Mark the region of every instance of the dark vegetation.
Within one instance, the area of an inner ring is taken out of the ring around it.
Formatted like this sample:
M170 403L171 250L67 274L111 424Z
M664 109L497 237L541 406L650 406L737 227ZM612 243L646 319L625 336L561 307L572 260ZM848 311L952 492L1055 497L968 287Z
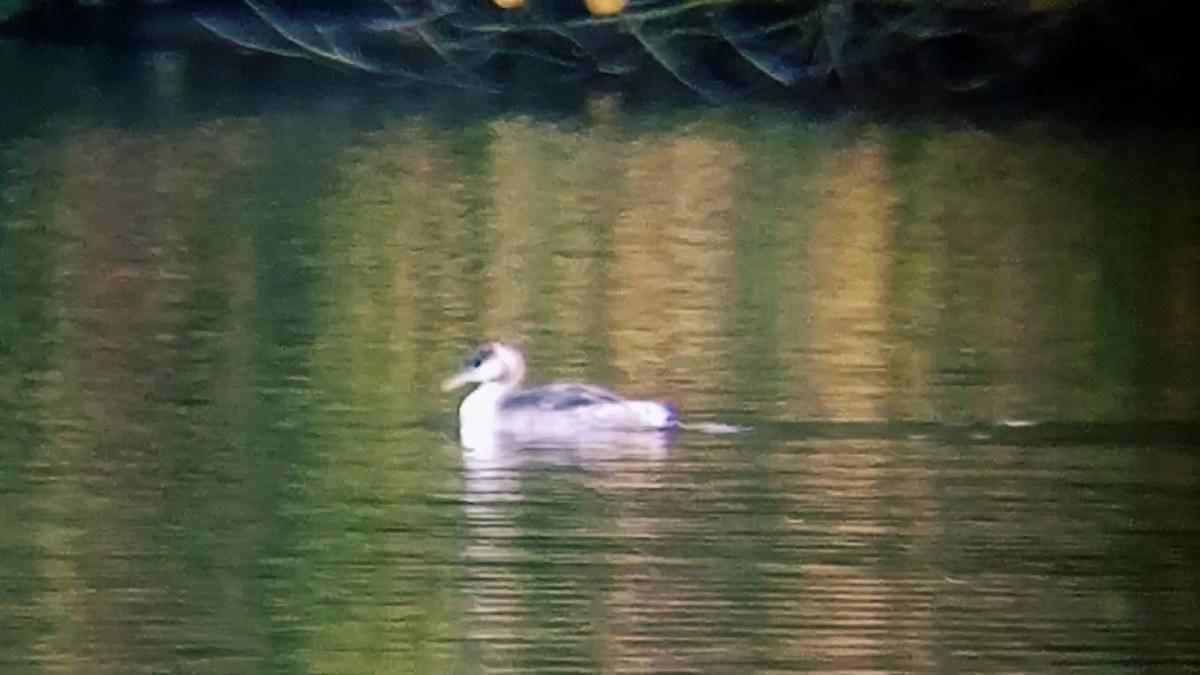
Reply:
M1200 24L1197 3L1102 0L1049 3L1038 9L997 2L903 2L767 0L632 0L615 15L593 15L582 0L530 0L523 6L503 10L488 0L121 0L83 3L76 0L41 0L12 10L0 28L8 37L125 49L182 49L197 52L224 52L266 67L290 56L375 78L497 93L541 87L608 87L660 92L669 89L715 104L757 99L799 101L821 106L941 106L1010 104L1088 109L1104 114L1189 109L1192 75L1200 64L1188 37Z

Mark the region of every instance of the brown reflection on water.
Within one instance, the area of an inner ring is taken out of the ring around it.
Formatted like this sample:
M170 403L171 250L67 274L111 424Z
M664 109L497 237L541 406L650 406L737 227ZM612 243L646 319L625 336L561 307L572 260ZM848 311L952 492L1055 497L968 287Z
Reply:
M1185 189L1197 171L1184 160L1143 202L1125 203L1149 183L1118 174L1116 188L1090 185L1109 157L1081 143L1056 143L1037 127L1004 138L980 132L953 132L914 140L880 127L867 127L842 144L795 141L799 133L762 132L779 142L757 147L726 124L698 123L661 130L630 130L607 116L597 124L568 125L515 117L466 131L439 129L422 120L394 120L360 137L344 130L306 140L339 146L322 156L335 179L322 185L324 194L288 193L290 207L320 223L319 264L323 296L315 301L332 321L359 321L341 336L372 345L389 335L393 381L407 381L412 397L440 376L438 359L456 355L469 338L506 337L526 343L546 368L539 376L605 379L634 393L679 396L694 410L751 409L794 418L996 418L1033 413L1072 418L1130 415L1188 416L1196 411L1188 391L1197 369L1195 200ZM154 371L173 339L168 317L196 270L178 269L205 227L239 228L263 185L225 180L235 166L285 164L284 144L264 141L256 119L183 132L175 139L83 140L68 169L70 191L88 191L61 217L89 259L79 304L101 324L93 334L96 364L115 357L121 330L145 344L142 368ZM1134 215L1150 234L1136 246L1096 253ZM254 295L258 261L243 247L241 261L225 268L246 295ZM1102 187L1123 210L1106 211L1091 196ZM304 121L283 122L279 134L304 135ZM120 394L131 399L151 383L136 380ZM910 160L897 159L902 142L915 147ZM108 303L125 303L125 314L100 311ZM373 353L360 351L363 373L369 372ZM135 315L150 323L117 325ZM1152 394L1154 405L1133 405Z
M191 285L213 283L213 273L189 266L186 249L192 211L213 195L209 187L216 164L236 167L240 134L223 134L214 146L205 135L148 137L111 128L95 128L73 136L65 149L57 226L65 241L55 279L64 289L61 313L63 341L57 344L62 391L46 403L61 416L45 461L59 472L44 488L45 521L38 523L45 555L44 579L50 584L39 609L54 627L36 649L52 671L128 672L128 664L170 661L169 643L145 637L149 627L139 618L164 616L173 602L170 591L154 581L153 546L144 536L146 523L163 515L163 447L171 445L154 402L168 396L182 360L189 357L179 347L188 318L178 307ZM235 258L223 261L244 280L247 260Z
M1109 159L1038 129L1007 137L954 131L915 139L881 125L810 141L811 129L739 129L727 120L636 128L610 116L597 126L512 118L451 131L424 120L391 119L370 130L321 131L329 119L235 121L159 135L102 128L62 131L63 177L51 189L64 246L55 264L64 332L43 342L61 371L38 421L54 431L40 492L38 619L47 619L38 653L50 669L124 673L123 663L176 671L225 653L237 669L278 648L310 671L422 656L444 668L464 641L487 669L736 670L748 667L971 671L972 649L989 653L985 664L1038 670L1045 653L1136 655L1143 636L1187 657L1196 615L1187 519L1196 475L1186 452L1121 447L1017 447L805 438L779 420L953 420L1030 413L1080 420L1195 416L1198 342L1195 170L1190 159L1145 202L1125 203L1148 182L1119 175L1099 190ZM473 467L453 443L453 400L434 386L468 337L512 337L530 346L536 376L597 379L635 395L663 395L704 416L750 411L754 433L727 439L692 435L624 457L556 457L540 467ZM291 515L277 550L261 545ZM759 132L791 140L756 147ZM282 346L272 330L301 336Z
M767 461L770 491L784 500L778 547L796 562L795 566L772 568L765 594L772 601L780 652L795 655L804 663L849 670L883 669L924 673L935 669L937 643L934 600L945 581L933 552L938 535L932 482L935 474L920 445L902 446L863 442L814 442L790 445L790 451L773 454Z
M702 392L711 388L695 378L722 377L722 369L697 369L694 365L715 359L729 330L721 313L727 293L721 286L729 271L731 216L738 147L702 129L671 137L650 136L633 141L568 131L524 121L508 121L492 125L490 202L480 215L484 223L479 275L486 281L470 291L478 295L463 305L478 308L479 335L509 338L524 343L533 359L551 366L542 371L533 363L534 377L603 378L635 395L666 395L671 381L697 392L693 407L713 407Z
M608 320L604 298L607 268L611 257L609 223L621 203L622 186L618 168L622 161L621 146L607 138L603 127L590 131L562 129L521 119L490 124L495 141L487 149L490 175L486 193L488 203L479 213L483 245L480 273L486 281L475 290L481 328L476 336L515 340L526 347L533 362L550 365L546 371L533 366L537 378L593 378L607 374L587 371L597 352L603 353Z
M912 276L893 275L895 327L905 336L903 352L921 360L917 371L906 373L906 379L924 384L921 395L895 399L896 410L915 417L972 415L992 419L1050 408L1044 390L1029 386L1032 372L1052 372L1069 382L1078 363L1072 357L1091 338L1082 327L1095 323L1090 300L1084 295L1095 281L1089 258L1071 254L1088 248L1089 203L1083 183L1081 147L1043 146L1018 152L1022 142L966 130L929 143L919 162L901 175L905 215L895 237L905 262L892 267ZM1035 166L1055 166L1053 173L1035 177ZM914 285L922 295L911 295Z
M814 221L810 252L813 281L810 322L812 341L809 364L812 395L817 399L817 416L837 420L883 418L883 398L886 382L886 360L884 291L887 245L886 234L893 198L886 184L885 150L877 133L866 133L864 138L826 157L817 192L821 195Z
M671 137L651 136L632 144L624 176L629 192L624 208L612 226L612 262L609 273L610 338L615 379L640 395L653 395L648 389L669 380L696 393L688 404L701 409L716 408L717 399L703 393L725 390L720 380L727 370L719 365L728 334L727 315L720 309L728 304L728 295L724 280L730 269L734 176L742 164L740 149L718 136L699 127Z
M341 147L335 175L321 195L306 195L315 201L321 253L314 310L321 338L317 366L349 394L373 399L376 405L403 400L408 416L416 416L413 403L433 404L439 397L427 384L445 375L428 355L429 336L448 323L474 312L464 299L469 297L476 272L471 268L476 238L464 216L469 207L468 195L479 188L455 156L453 139L417 119L403 130L388 129L371 132L364 142Z
M516 121L494 123L491 128L494 138L489 149L492 166L489 172L491 203L487 220L487 267L481 271L488 284L480 301L483 311L482 326L486 337L525 337L512 335L513 327L524 326L532 310L530 297L540 289L539 276L546 274L546 267L553 253L552 242L559 225L546 215L555 204L557 175L552 168L555 163L544 149L545 142L529 124Z

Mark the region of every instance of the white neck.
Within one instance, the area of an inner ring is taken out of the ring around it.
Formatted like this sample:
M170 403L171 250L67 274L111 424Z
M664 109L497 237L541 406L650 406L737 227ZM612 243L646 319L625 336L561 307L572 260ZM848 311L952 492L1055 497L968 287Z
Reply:
M473 390L462 402L459 409L460 435L464 437L474 437L478 434L495 434L497 413L501 399L515 387L515 383L503 383L492 381L482 383Z
M477 451L483 451L493 446L500 431L498 411L502 398L514 388L515 384L492 381L479 384L463 401L459 407L460 441L464 447Z

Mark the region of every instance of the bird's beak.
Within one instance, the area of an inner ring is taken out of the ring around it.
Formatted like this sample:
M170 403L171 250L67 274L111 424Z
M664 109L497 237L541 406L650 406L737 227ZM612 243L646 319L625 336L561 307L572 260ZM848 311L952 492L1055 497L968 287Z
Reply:
M441 385L441 391L448 392L458 388L472 381L471 376L471 370L463 370L443 381Z

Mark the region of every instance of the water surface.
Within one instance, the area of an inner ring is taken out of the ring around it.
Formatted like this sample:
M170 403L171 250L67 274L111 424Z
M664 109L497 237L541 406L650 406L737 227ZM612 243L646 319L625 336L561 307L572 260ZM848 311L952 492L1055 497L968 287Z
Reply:
M283 82L252 88L199 81L169 55L131 61L114 73L75 53L0 51L5 93L0 133L0 497L0 664L5 672L464 672L1182 672L1198 666L1197 432L1200 428L1200 256L1197 142L1179 130L1087 127L1043 118L996 127L931 121L811 120L774 108L629 110L618 98L601 96L551 112L411 99L404 91L315 93ZM523 344L535 379L584 379L676 403L687 418L748 426L735 436L693 433L599 449L475 457L456 446L455 399L436 387L474 341L494 336Z

